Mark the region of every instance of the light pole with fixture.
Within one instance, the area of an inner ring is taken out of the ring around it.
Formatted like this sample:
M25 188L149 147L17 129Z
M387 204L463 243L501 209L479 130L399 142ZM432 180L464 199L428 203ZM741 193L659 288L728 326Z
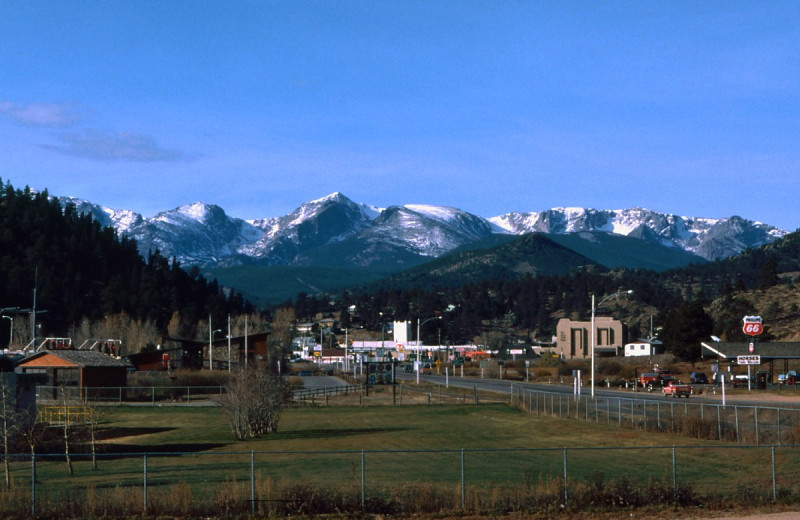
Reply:
M422 321L418 318L417 331L417 357L418 357L417 361L421 363L421 339L420 334L421 326L430 321L443 318L440 315L435 317L429 318Z
M626 291L621 291L605 296L595 306L595 296L592 292L591 303L592 301L591 324L591 397L594 398L595 394L595 353L596 341L595 318L595 311L596 307L600 307L605 302L613 298L616 298L620 296L632 294L634 290L630 290Z
M209 370L213 370L213 335L218 332L222 332L222 329L215 329L217 330L212 329L212 324L211 315L209 315Z

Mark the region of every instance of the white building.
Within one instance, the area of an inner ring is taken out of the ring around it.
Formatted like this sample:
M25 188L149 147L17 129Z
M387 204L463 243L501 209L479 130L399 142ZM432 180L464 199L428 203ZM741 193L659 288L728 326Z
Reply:
M650 356L662 354L666 351L661 341L657 340L653 340L651 341L643 341L635 343L629 343L624 346L624 356L628 357L639 356Z

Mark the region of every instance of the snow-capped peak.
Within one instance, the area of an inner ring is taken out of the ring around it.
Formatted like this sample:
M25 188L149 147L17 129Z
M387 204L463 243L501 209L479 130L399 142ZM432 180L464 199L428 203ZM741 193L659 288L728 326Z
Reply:
M303 204L287 215L250 221L229 217L219 206L198 202L182 206L147 219L132 211L114 210L78 199L61 197L62 204L74 204L80 213L91 213L98 222L136 239L142 252L158 249L167 256L174 256L184 265L228 265L250 262L273 264L289 264L308 261L308 254L347 240L349 247L337 249L336 256L352 249L361 265L380 261L384 251L399 251L424 257L435 257L494 233L520 234L538 232L557 234L589 231L621 234L658 242L694 253L707 259L724 258L750 247L759 246L785 236L787 232L762 223L739 218L715 219L677 216L638 207L610 210L574 207L561 207L535 212L514 212L486 219L453 207L422 204L410 204L382 208L352 201L340 192L336 192Z

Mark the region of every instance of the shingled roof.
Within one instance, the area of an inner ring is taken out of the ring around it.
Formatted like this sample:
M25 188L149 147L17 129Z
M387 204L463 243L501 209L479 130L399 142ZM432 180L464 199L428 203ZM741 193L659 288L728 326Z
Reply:
M31 360L46 354L49 354L71 362L83 367L133 367L128 362L97 351L89 350L42 350L20 361L18 364L22 365Z

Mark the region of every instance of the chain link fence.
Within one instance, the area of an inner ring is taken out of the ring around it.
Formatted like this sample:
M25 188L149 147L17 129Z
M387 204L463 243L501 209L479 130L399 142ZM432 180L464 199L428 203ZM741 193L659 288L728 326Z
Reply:
M69 467L63 454L9 456L11 487L0 490L0 510L15 514L92 516L125 513L232 516L244 514L322 514L339 512L418 513L445 511L517 511L540 507L579 508L592 503L597 507L633 507L654 502L682 506L747 500L749 504L796 500L800 489L800 451L794 446L696 446L522 448L518 449L386 450L280 452L228 452L98 453L95 464L88 454L72 454Z
M675 433L697 438L757 445L792 445L800 443L800 409L792 408L729 404L725 405L700 402L689 400L630 397L574 395L530 389L516 384L512 389L512 399L521 409L536 414L591 422L612 424L618 427Z

